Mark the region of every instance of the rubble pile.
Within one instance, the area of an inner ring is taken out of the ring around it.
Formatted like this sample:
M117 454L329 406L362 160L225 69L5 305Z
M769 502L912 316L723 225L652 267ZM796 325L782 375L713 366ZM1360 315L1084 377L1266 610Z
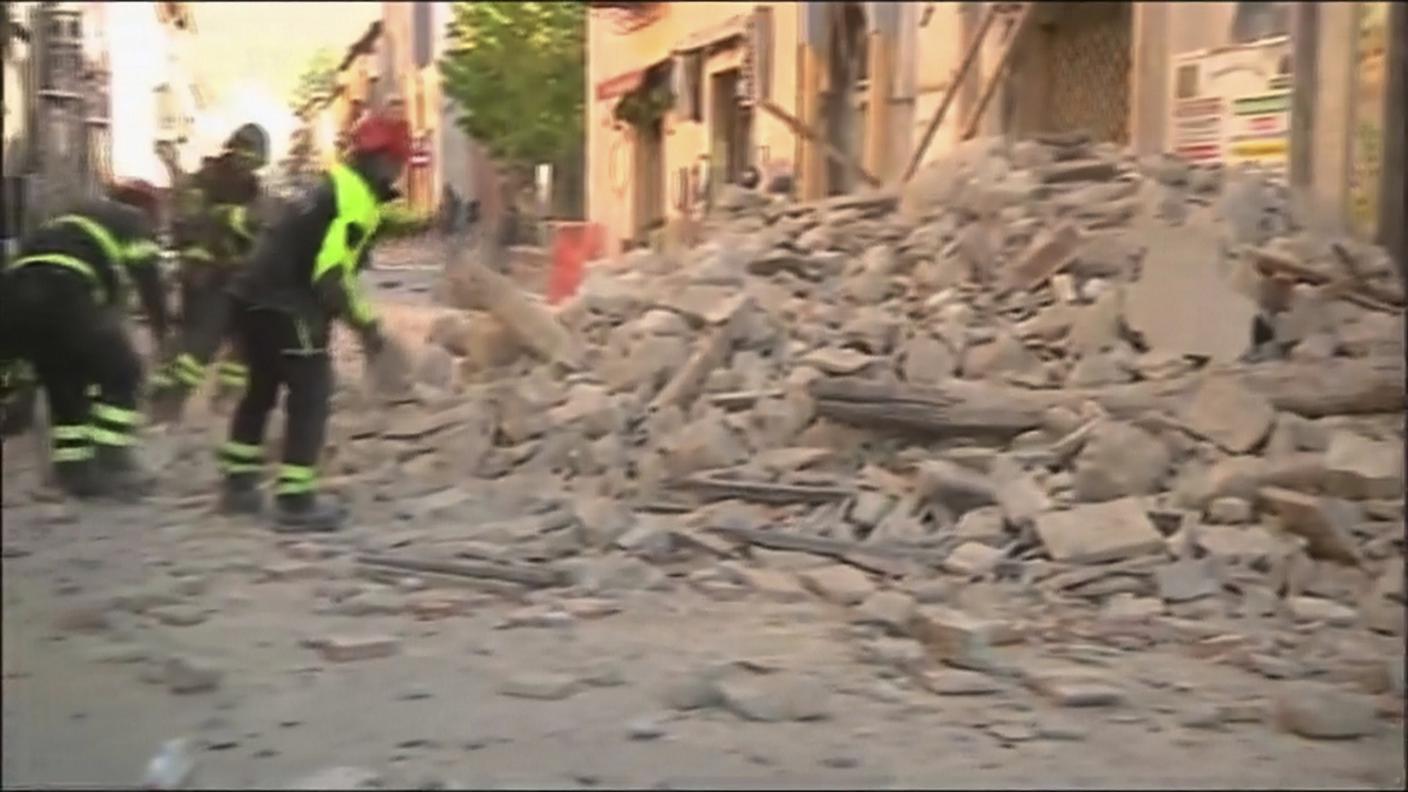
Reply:
M1193 167L1165 157L1141 161L1074 135L1010 145L980 139L920 173L902 194L847 195L812 204L777 202L743 190L724 193L706 243L677 256L643 251L592 266L575 299L554 313L482 275L429 330L416 392L389 406L343 394L330 466L369 514L388 514L359 562L389 575L468 576L526 589L570 585L593 595L686 584L715 597L821 598L846 608L875 641L918 639L936 659L963 670L1000 673L1002 645L1055 638L1128 648L1175 642L1199 658L1235 664L1269 677L1357 683L1403 695L1403 292L1383 251L1302 230L1284 190L1251 174ZM1116 695L1075 678L1023 680L1051 699ZM477 483L518 505L489 521L471 490ZM1302 706L1286 706L1288 728L1315 735Z

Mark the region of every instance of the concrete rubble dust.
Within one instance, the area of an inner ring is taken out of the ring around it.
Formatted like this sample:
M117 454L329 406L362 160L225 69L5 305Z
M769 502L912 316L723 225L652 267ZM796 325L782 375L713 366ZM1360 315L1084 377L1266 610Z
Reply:
M8 782L186 785L370 788L650 787L1339 786L1402 788L1404 699L1403 292L1383 251L1299 230L1283 189L1253 176L1130 157L1077 136L1014 143L978 139L924 170L903 190L796 205L726 188L697 248L594 262L574 299L552 311L467 254L449 262L435 295L454 309L414 304L384 282L415 277L378 271L389 316L416 346L415 386L388 401L360 387L356 350L347 348L325 473L354 509L355 525L337 536L292 539L210 513L221 418L148 431L148 450L164 475L160 497L142 507L98 508L55 502L40 483L28 439L5 446L4 775Z

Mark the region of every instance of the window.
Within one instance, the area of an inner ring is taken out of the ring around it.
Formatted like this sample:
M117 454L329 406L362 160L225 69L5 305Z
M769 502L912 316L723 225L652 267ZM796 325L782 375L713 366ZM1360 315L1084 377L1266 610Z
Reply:
M1244 44L1289 34L1289 16L1286 2L1237 2L1231 32L1232 43Z

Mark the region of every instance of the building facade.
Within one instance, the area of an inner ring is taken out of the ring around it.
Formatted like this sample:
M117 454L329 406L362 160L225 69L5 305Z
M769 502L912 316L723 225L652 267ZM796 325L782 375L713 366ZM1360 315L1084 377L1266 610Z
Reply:
M189 141L193 122L204 107L199 81L188 67L196 29L186 2L6 3L4 159L4 236L9 240L70 201L99 192L112 179L144 179L159 187L169 186L169 175L153 150L157 141L171 141L190 162Z
M1037 3L1023 21L1014 8L987 20L994 7L1020 4L923 2L629 3L595 2L588 22L588 218L605 227L611 251L646 238L653 229L701 211L718 184L735 181L746 165L756 167L766 182L779 173L793 176L795 196L806 200L854 190L871 178L890 185L902 178L940 104L953 93L947 114L920 158L920 164L942 156L968 134L1021 136L1079 130L1142 154L1177 152L1192 159L1281 170L1298 188L1307 212L1328 230L1356 227L1367 236L1384 227L1368 166L1396 136L1381 128L1385 98L1370 61L1387 46L1373 33L1380 3L1168 2ZM970 49L974 63L960 84L953 84ZM800 124L825 142L793 131Z

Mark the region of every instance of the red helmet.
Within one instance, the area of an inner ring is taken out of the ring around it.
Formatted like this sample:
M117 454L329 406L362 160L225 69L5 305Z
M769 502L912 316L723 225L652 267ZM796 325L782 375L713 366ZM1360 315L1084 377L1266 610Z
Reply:
M387 153L400 163L404 163L409 159L411 146L409 125L402 121L394 121L379 115L374 115L366 118L353 129L351 136L350 152L355 153Z
M136 207L151 215L156 215L159 202L159 197L157 189L147 181L138 179L120 181L109 188L109 196L113 200Z

